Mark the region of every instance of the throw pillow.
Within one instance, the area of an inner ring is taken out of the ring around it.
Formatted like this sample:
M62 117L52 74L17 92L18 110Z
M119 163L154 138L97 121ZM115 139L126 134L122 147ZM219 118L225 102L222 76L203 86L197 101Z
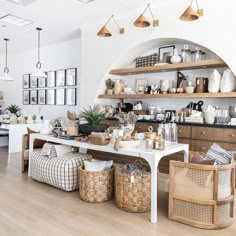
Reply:
M49 157L52 158L59 156L61 156L66 153L68 153L72 151L70 146L64 145L58 145L47 143L45 143L42 150L41 154Z
M34 143L34 147L35 149L39 149L43 147L46 142L47 141L36 139L35 139ZM31 129L27 127L27 131L29 136L31 135L29 134L38 133L40 133L33 130L31 130ZM26 148L29 149L29 139L28 137Z
M205 159L209 160L213 160L212 159L216 161L216 165L230 164L232 161L234 157L234 156L232 152L228 152L219 146L218 144L214 143L210 148L207 153Z
M190 162L191 163L197 164L208 165L215 165L215 160L205 160L199 153L195 153L192 158Z
M106 161L84 161L84 169L87 171L92 171L97 172L104 171L106 166Z

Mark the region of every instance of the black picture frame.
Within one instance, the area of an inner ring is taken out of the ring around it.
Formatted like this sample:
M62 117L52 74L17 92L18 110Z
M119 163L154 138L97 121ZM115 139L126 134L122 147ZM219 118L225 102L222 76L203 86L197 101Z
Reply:
M23 89L29 89L30 87L30 74L24 74L22 77L22 83Z
M66 82L66 70L62 69L64 70L57 70L56 73L56 87L64 87Z
M30 90L23 90L23 105L29 105L30 103Z
M159 63L166 63L166 57L169 56L173 56L175 47L175 45L167 45L169 46L164 46L159 48Z
M38 78L36 77L34 77L30 75L30 88L37 88L38 86Z
M49 105L55 105L56 101L55 93L55 89L47 89L46 98L46 104Z
M46 103L46 90L42 89L41 89L39 90L38 91L38 95L37 93L38 97L38 104L41 105L45 105Z
M30 105L37 105L37 92L39 91L35 90L30 90Z
M77 68L68 68L70 69L66 69L66 86L76 86L77 84Z
M56 87L56 72L54 71L50 71L48 72L47 73L47 87L50 88Z
M75 88L67 88L66 91L66 105L71 106L76 106L77 102L77 89Z
M60 89L56 89L56 105L65 105L65 89L63 88L58 88Z
M46 88L46 78L42 77L38 78L38 88Z

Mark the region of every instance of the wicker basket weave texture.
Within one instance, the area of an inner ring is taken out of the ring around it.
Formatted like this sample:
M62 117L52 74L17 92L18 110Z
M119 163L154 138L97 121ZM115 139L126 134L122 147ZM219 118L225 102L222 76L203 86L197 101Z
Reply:
M97 203L107 201L111 199L113 195L114 177L114 167L113 167L109 170L102 171L100 172L86 171L82 168L80 168L80 198L85 201L91 203Z
M129 212L145 212L150 210L151 202L151 175L147 175L137 176L134 177L134 183L131 183L131 175L129 174L125 174L120 171L120 168L117 168L115 172L115 192L116 204L119 209Z

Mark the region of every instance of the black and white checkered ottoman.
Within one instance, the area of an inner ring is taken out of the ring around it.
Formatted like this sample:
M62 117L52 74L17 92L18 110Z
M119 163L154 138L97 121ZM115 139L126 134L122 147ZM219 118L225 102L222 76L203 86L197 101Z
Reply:
M32 178L38 181L43 182L66 191L71 191L75 190L79 188L79 167L83 165L83 160L91 160L92 156L87 154L77 153L66 153L61 156L52 158L42 155L40 151L36 152L33 152L32 159L31 157Z

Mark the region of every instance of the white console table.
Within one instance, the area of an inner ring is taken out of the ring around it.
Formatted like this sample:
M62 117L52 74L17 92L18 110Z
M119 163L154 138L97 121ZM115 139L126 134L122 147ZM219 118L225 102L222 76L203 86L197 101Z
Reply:
M31 158L33 151L33 144L35 139L39 139L51 142L72 146L81 148L85 150L89 149L111 153L114 153L139 157L145 159L149 164L151 168L151 222L156 224L157 220L157 170L158 164L161 158L168 155L178 152L184 152L184 161L188 163L189 151L189 144L178 144L172 145L164 150L156 151L158 150L146 151L143 144L138 147L132 147L120 148L118 152L114 150L112 144L102 146L90 144L91 143L80 142L73 140L68 140L56 138L49 135L35 134L31 134L30 137L29 161L29 166L28 175L31 176Z
M9 131L9 137L8 148L8 152L11 153L21 152L22 150L22 136L25 134L27 134L27 127L31 129L32 130L39 132L43 126L43 124L1 124L0 128Z

